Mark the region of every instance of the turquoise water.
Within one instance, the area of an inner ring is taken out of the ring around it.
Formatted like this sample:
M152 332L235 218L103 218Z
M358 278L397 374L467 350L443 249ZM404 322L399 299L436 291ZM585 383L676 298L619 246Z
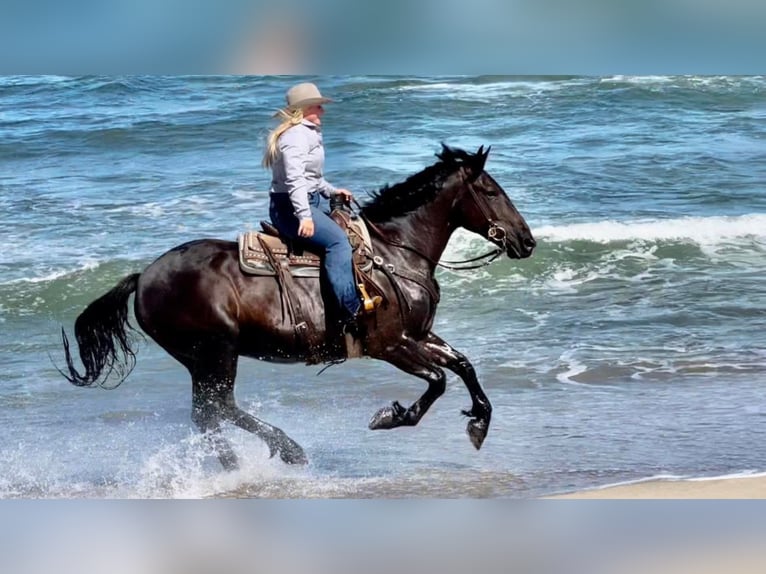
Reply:
M766 471L762 450L766 433L766 87L765 77L349 77L311 78L335 100L324 119L328 180L353 190L359 199L386 184L398 182L433 162L441 142L468 149L493 145L487 168L524 214L539 243L533 258L522 261L501 260L476 273L438 272L443 295L434 330L471 359L494 407L493 426L480 453L471 448L459 410L470 405L466 389L451 375L447 391L416 429L367 431L369 416L392 400L411 402L423 391L422 383L382 363L355 360L316 376L318 368L241 361L237 389L240 405L284 429L305 448L312 463L304 469L285 468L255 438L235 429L226 429L244 463L242 471L226 476L206 453L190 420L190 384L186 371L148 339L142 344L135 372L116 391L72 388L54 368L64 364L59 334L90 301L173 246L196 237L234 238L266 217L268 174L259 167L263 137L291 79L264 77L0 77L0 447L0 497L371 496L525 497L657 475L700 476ZM444 258L471 257L489 247L482 239L460 231L452 240Z

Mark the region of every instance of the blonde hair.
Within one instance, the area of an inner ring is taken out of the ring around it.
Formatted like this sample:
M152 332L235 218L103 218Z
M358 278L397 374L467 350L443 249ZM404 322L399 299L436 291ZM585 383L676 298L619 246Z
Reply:
M281 119L280 124L269 133L266 140L266 146L262 161L263 168L271 168L275 161L278 151L278 140L281 135L290 128L301 123L303 119L303 109L299 108L294 110L284 109L279 110L275 116Z

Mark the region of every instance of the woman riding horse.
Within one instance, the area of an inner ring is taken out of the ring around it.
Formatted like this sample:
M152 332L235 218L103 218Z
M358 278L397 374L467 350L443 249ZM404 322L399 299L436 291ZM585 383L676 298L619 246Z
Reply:
M142 272L126 276L115 288L91 303L75 321L75 334L84 371L81 375L73 364L66 333L62 332L67 364L66 377L77 386L102 385L115 369L122 381L135 363L135 353L129 333L128 300L134 292L134 313L142 330L189 370L193 382L192 419L200 430L207 433L225 469L237 468L237 458L221 431L220 424L226 420L259 436L287 463L301 463L307 460L301 447L280 429L264 422L236 406L234 387L239 355L270 361L304 362L315 355L297 335L288 314L283 313L280 287L273 277L249 276L240 271L237 242L203 238L175 247L154 261ZM453 232L460 227L480 235L514 260L530 256L536 245L528 226L500 185L484 169L489 150L472 154L444 146L437 162L399 184L381 189L360 214L371 230L374 255L373 280L381 287L386 302L372 318L374 325L364 340L366 355L383 360L427 382L427 391L408 408L396 401L375 413L368 426L374 430L416 425L446 388L445 367L459 375L470 393L471 408L462 412L468 417L467 432L474 447L480 449L489 429L492 409L469 360L431 331L440 293L434 272ZM326 326L319 279L294 282L305 314L323 340L320 351L326 361L346 358L344 347Z

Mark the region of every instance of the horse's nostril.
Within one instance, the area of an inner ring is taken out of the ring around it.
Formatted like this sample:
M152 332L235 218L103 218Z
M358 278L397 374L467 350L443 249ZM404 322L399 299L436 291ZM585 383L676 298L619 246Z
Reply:
M525 237L523 241L524 246L531 250L532 249L536 247L536 241L531 237Z

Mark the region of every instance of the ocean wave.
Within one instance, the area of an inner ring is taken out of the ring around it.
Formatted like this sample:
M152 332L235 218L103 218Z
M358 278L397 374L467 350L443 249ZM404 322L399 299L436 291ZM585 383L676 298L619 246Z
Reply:
M0 284L0 319L5 318L37 316L59 316L64 313L79 311L90 302L110 289L127 274L142 270L147 263L121 260L102 262L88 260L75 263L70 267L52 268L43 271L38 275L14 279Z
M534 227L532 232L539 245L530 259L518 263L520 267L537 266L537 261L582 263L601 261L615 263L635 263L641 260L651 263L663 259L669 259L682 261L691 259L745 256L755 255L761 258L766 250L766 214L749 214L738 216L685 217L681 218L626 221L609 220ZM453 235L443 255L443 260L458 260L471 257L490 248L491 244L480 236L461 229Z
M678 219L635 221L601 221L535 227L533 231L539 245L530 259L511 260L504 256L483 269L468 271L439 270L437 275L445 289L467 293L490 290L497 292L572 293L591 285L621 285L629 287L640 285L642 289L662 289L671 284L685 284L701 274L729 273L733 265L747 271L746 275L739 273L738 281L755 281L754 276L766 263L766 214L750 214L741 216L688 217ZM148 262L174 245L165 235L157 235L127 260L124 253L76 254L67 247L52 265L49 259L22 269L10 251L6 279L0 282L0 292L6 316L72 309L72 298L79 304L99 295L127 273L141 271ZM493 246L481 236L459 229L453 236L442 257L443 262L469 259L491 250ZM180 207L172 202L162 205L149 202L112 208L115 212L152 217ZM206 209L208 197L193 196L182 203L185 210Z
M744 289L758 284L759 269L766 269L766 215L749 215L737 217L685 218L666 220L623 222L612 221L542 226L532 230L538 242L532 257L522 260L511 260L504 256L485 268L469 271L440 270L437 275L445 288L470 293L491 291L495 294L546 293L570 294L623 288L632 291L639 288L645 293L662 293L671 286L677 292L693 292L703 296L706 288L702 283L695 283L695 278L706 277L708 282L727 281L736 268L738 284ZM459 229L453 236L442 258L442 262L469 259L490 250L493 246L480 236Z
M479 78L463 79L456 81L439 81L431 83L420 82L396 86L392 89L398 92L410 92L436 95L457 100L468 100L487 103L499 98L522 97L571 89L576 86L584 86L592 82L592 79L567 77L555 78L549 78L544 81L535 78L519 77L500 80L489 80L483 81Z
M756 240L760 243L766 240L766 214L747 214L737 216L686 217L671 219L662 219L631 221L616 221L610 220L562 225L545 225L533 230L534 235L549 242L589 241L599 243L619 242L640 240L645 241L690 241L697 244L706 245L740 239Z
M600 84L621 83L641 85L662 84L667 84L673 82L674 78L673 76L651 75L640 76L622 75L614 75L599 78L598 81Z
M220 147L220 138L249 138L253 129L245 119L248 113L221 109L215 104L197 104L160 102L151 104L151 110L127 113L117 107L102 109L70 109L65 112L44 112L32 118L26 111L8 118L13 124L0 145L0 158L27 159L40 157L81 155L84 149L114 152L120 150L141 150L163 155L176 153L179 146L201 152ZM211 138L208 134L219 134Z
M0 76L0 86L4 87L9 86L29 86L46 85L54 83L66 82L71 80L70 76L47 75L23 75L21 76L14 75L10 76Z
M392 94L409 93L426 97L435 97L484 103L490 103L505 99L544 96L574 98L590 98L594 90L602 92L631 90L638 98L653 97L654 93L664 94L676 92L690 96L698 96L706 93L712 95L750 94L749 98L766 90L766 76L637 76L615 75L602 77L564 76L480 76L425 79L417 78L364 85L362 91L367 93Z
M682 88L719 89L739 89L743 87L766 88L766 76L726 76L664 75L645 75L641 76L627 75L614 75L601 77L597 79L598 84L605 86L613 86L618 84L649 88L654 87L658 88L675 87Z
M109 95L132 95L141 92L159 92L173 88L178 80L172 76L151 76L129 75L127 76L85 76L71 79L76 83L77 88L84 93L90 92Z
M591 347L587 350L569 349L562 353L554 365L541 364L538 369L552 373L558 382L564 384L587 385L600 385L631 381L666 381L671 382L680 378L697 377L737 376L744 375L759 376L766 372L766 357L761 353L741 353L713 347L697 350L691 358L689 350L663 349L644 347L639 343L633 343L628 350L615 346Z
M65 278L86 271L91 271L95 269L100 265L99 261L87 257L76 264L74 268L66 267L39 267L35 269L38 275L32 275L24 277L19 277L4 281L0 281L0 286L16 286L24 284L33 284L50 283L62 278Z

